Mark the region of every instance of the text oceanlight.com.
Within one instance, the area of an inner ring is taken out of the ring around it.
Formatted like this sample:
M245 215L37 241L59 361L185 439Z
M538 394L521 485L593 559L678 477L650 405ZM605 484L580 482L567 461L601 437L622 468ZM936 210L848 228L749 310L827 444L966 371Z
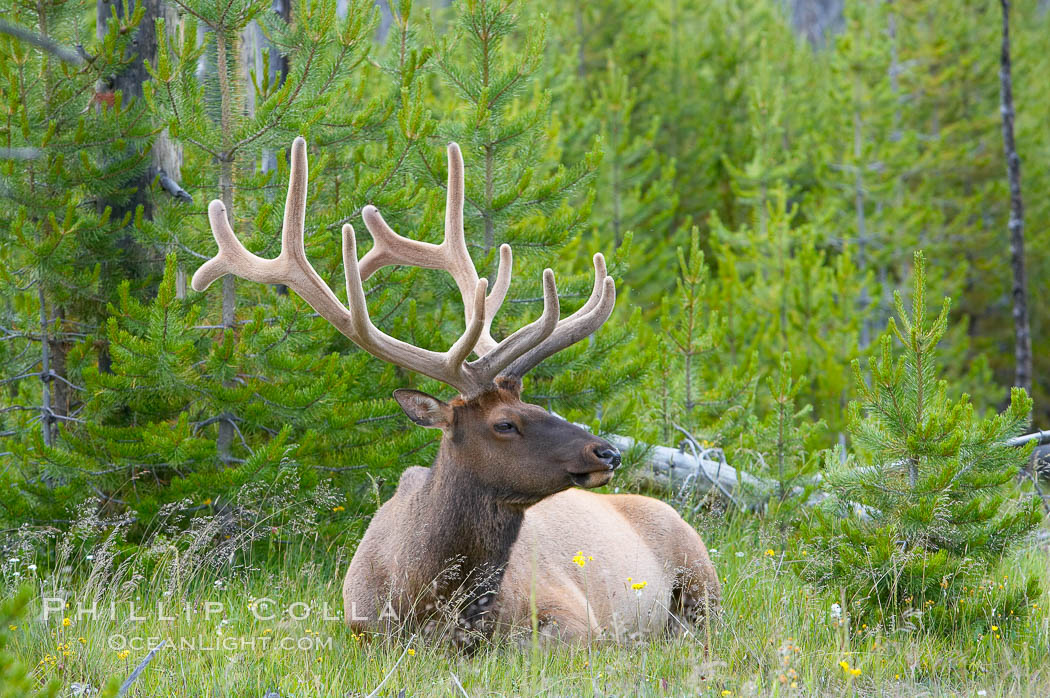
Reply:
M274 637L270 635L247 636L210 637L202 635L175 637L149 636L128 636L118 633L108 635L107 644L110 649L117 651L131 650L137 652L147 652L159 647L185 651L220 651L224 652L243 651L299 651L332 650L332 636L315 635L296 637Z

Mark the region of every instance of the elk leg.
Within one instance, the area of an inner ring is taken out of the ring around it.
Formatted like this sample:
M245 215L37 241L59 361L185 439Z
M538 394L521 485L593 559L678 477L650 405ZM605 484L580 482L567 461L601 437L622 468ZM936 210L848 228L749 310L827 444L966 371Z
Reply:
M672 592L672 601L671 612L678 617L669 619L669 630L676 632L682 629L679 621L696 626L719 618L721 605L721 588L716 578L711 578L706 569L697 569L693 567L683 567L678 570Z

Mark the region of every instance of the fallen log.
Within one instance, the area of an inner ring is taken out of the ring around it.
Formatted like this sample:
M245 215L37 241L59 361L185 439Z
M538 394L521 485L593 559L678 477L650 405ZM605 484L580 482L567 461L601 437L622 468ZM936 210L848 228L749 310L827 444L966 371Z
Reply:
M712 489L735 501L735 495L741 484L758 491L765 491L769 489L768 483L744 471L739 471L727 463L724 453L720 448L706 447L698 449L692 448L675 448L645 444L630 437L616 434L608 434L604 437L624 454L635 454L640 458L641 466L634 472L642 481L655 486L677 490L692 488L705 492Z
M651 445L620 434L605 434L605 438L623 453L633 455L641 463L634 473L643 483L665 489L680 491L693 489L701 494L714 490L737 505L746 508L761 506L767 495L775 490L773 484L728 464L723 451L716 447L699 447L693 439L685 438L679 448ZM1041 445L1050 444L1050 430L1044 430L1011 439L1006 443L1018 447L1034 441ZM741 484L750 496L759 495L759 501L741 501L740 492ZM815 504L823 497L813 496L807 503Z

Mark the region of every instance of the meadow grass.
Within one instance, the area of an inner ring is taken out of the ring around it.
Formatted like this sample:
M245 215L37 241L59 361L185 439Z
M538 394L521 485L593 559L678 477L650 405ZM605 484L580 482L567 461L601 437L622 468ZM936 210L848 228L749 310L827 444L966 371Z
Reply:
M355 541L325 542L317 536L208 564L190 564L187 553L157 546L125 556L102 544L68 549L47 577L30 568L30 558L4 566L5 594L27 580L36 587L32 613L11 630L14 651L41 679L100 686L113 676L126 677L146 653L148 638L168 638L185 646L162 648L130 690L136 696L261 696L275 689L282 696L345 696L408 695L855 696L1050 696L1050 620L1045 594L1025 618L999 618L987 607L985 619L946 637L906 628L893 631L852 626L848 611L836 618L834 594L806 587L792 570L792 556L749 516L704 516L697 521L724 583L724 615L718 623L658 640L624 645L598 642L583 646L543 646L529 639L494 639L473 656L459 654L444 643L409 637L366 639L356 637L341 623L341 580ZM1047 548L1034 544L990 574L984 583L994 585L1039 570L1049 577ZM55 597L69 604L42 621L45 599ZM77 616L77 609L98 602L97 617ZM973 603L980 608L981 591L974 591Z

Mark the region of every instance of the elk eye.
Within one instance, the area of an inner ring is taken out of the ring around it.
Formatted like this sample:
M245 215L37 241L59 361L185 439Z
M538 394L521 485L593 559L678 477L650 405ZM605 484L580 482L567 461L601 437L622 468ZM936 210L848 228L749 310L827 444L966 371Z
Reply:
M517 428L512 422L506 421L502 421L494 424L493 428L494 428L496 432L505 434L509 433L518 432Z

